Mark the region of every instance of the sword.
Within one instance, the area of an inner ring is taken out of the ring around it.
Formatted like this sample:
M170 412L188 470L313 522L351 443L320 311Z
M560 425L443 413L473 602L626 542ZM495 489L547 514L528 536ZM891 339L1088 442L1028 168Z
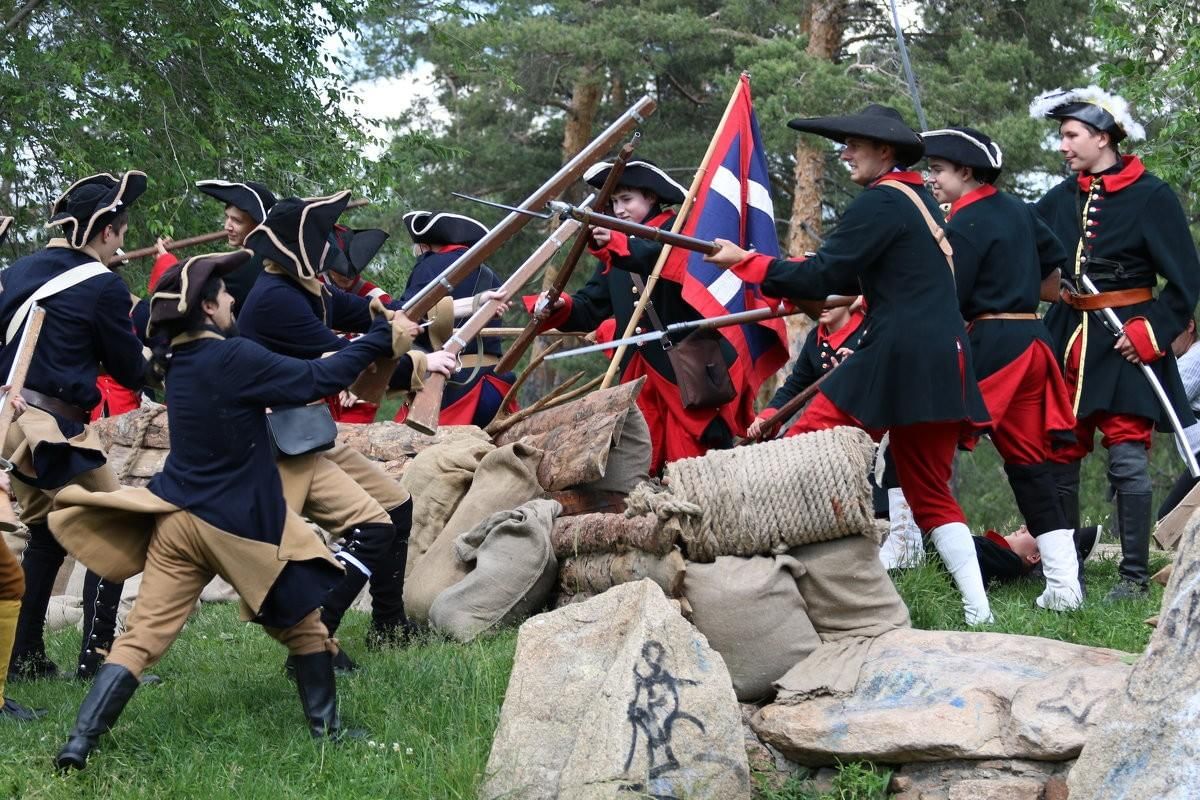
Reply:
M671 334L700 329L714 329L739 324L746 324L804 313L803 309L789 309L782 305L774 307L762 308L713 317L675 323L667 326L662 330L654 330L624 338L553 353L545 356L545 360L552 360L594 352L618 348L623 345L636 344L660 340L671 342ZM824 305L828 307L851 305L858 297L832 295L826 298ZM664 348L671 346L664 343Z
M1143 376L1150 385L1161 407L1167 415L1180 450L1190 473L1193 478L1200 478L1200 467L1185 434L1177 414L1157 376L1149 365L1139 361L1138 365ZM1101 308L1099 312L1099 317L1103 325L1116 339L1123 335L1123 325L1111 308ZM1099 291L1087 274L1080 274L1079 280L1086 294L1099 295ZM1073 291L1077 291L1068 278L1063 278L1063 283Z

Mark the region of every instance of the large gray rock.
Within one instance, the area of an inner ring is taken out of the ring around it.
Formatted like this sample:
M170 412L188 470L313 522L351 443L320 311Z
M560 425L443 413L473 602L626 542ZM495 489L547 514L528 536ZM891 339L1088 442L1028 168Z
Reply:
M982 632L896 630L862 643L868 649L853 690L847 696L789 694L790 675L802 673L813 659L827 671L837 666L819 658L828 643L778 681L779 701L761 710L752 723L758 735L800 764L819 765L858 759L894 763L956 759L1024 758L1040 760L1064 760L1077 756L1100 712L1124 685L1130 669L1121 651L1080 646L1041 638ZM858 662L850 655L847 664Z
M615 587L590 600L533 617L521 626L513 668L480 797L517 800L652 797L727 800L750 797L750 782L739 709L725 663L654 582L644 580Z
M1070 800L1141 800L1145 798L1180 800L1200 797L1200 649L1200 511L1196 511L1185 525L1171 579L1165 592L1159 622L1147 648L1134 667L1127 682L1098 722L1069 777Z

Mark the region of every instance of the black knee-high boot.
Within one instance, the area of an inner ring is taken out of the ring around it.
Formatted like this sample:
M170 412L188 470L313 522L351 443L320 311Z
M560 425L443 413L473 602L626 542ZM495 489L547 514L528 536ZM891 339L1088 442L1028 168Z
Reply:
M314 654L290 656L288 661L294 665L296 682L301 702L312 737L338 739L344 736L355 737L364 733L356 730L343 731L338 713L335 675L333 661L329 652L323 651Z
M1058 495L1067 526L1072 529L1080 527L1080 510L1079 499L1081 462L1077 461L1064 464L1047 464L1053 474Z
M83 636L78 664L75 675L78 679L91 679L104 660L115 639L118 610L124 583L110 581L89 570L85 577L83 595Z
M1122 557L1118 567L1119 581L1105 599L1111 601L1143 597L1147 595L1149 578L1148 565L1152 502L1148 452L1143 444L1135 442L1120 442L1109 448L1109 463L1108 478L1116 496L1118 533L1122 549Z
M322 603L321 618L332 636L340 625L345 612L354 601L373 573L382 567L395 538L395 527L390 524L368 524L354 527L344 535L345 545L335 556L346 566L346 576L327 593Z
M46 655L44 641L44 622L55 579L65 559L66 552L53 537L46 523L29 524L30 540L22 560L25 589L18 618L8 677L12 681L60 676L58 668Z
M411 499L389 512L395 529L393 543L380 567L373 572L370 578L370 588L372 600L372 622L367 642L369 647L375 648L406 643L414 631L406 616L403 598L403 591L413 504Z
M56 765L61 769L81 769L85 767L88 756L102 734L110 730L139 685L139 679L122 665L108 663L102 665L97 671L91 688L81 706L74 726L67 742L56 757Z

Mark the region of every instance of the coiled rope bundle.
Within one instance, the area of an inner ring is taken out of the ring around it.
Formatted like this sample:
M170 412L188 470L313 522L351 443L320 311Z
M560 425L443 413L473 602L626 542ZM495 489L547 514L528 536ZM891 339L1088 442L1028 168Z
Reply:
M747 556L785 553L792 546L860 535L879 541L868 476L872 467L875 445L865 432L852 427L839 427L751 446L711 452L704 456L676 461L665 467L667 489L658 489L644 482L627 497L627 516L652 513L682 540L689 560L708 563L723 555Z

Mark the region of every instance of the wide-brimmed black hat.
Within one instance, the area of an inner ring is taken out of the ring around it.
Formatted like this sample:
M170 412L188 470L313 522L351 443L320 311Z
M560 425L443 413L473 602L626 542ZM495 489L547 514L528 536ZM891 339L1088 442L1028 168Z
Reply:
M686 195L686 189L652 162L644 159L629 161L619 179L619 186L645 190L654 193L662 204L673 205L682 203ZM597 188L602 188L613 166L613 162L597 162L585 171L583 178L590 185Z
M200 191L222 202L227 206L231 205L246 213L257 223L261 224L276 201L275 195L263 184L255 181L235 182L213 179L198 181L196 185Z
M98 174L77 181L56 199L51 209L51 218L46 228L61 226L65 236L73 247L82 248L96 232L100 231L117 215L132 205L146 189L147 178L144 172L131 170L118 176L107 173Z
M460 244L473 245L485 236L489 230L482 222L466 216L447 212L411 211L402 216L403 223L413 242L417 244L446 245Z
M1070 90L1055 89L1039 95L1030 105L1030 115L1035 118L1051 118L1060 120L1073 119L1083 122L1099 130L1109 133L1115 144L1127 137L1135 141L1145 139L1145 128L1133 118L1127 101L1094 85Z
M156 325L186 317L199 300L203 287L213 275L224 276L244 265L253 254L245 248L230 252L213 253L194 256L181 263L170 268L159 280L149 302L150 316L147 328L149 333Z
M388 233L380 229L353 229L340 225L335 225L333 234L335 242L344 256L326 264L326 269L351 278L357 277L378 252L389 237Z
M295 197L284 198L274 204L263 223L248 233L244 245L261 257L274 261L290 273L302 279L311 279L339 259L342 255L332 235L335 223L348 204L350 192L345 190L331 196L307 200Z
M920 137L905 121L895 108L871 103L861 112L855 115L792 119L787 126L799 131L813 133L844 144L848 137L861 137L892 145L895 149L897 161L905 167L919 161L924 152L924 145Z
M999 175L1003 165L1003 156L999 146L986 135L975 129L967 127L950 127L920 134L925 144L925 158L940 158L962 166L971 167L980 179L991 182Z
M0 245L6 240L9 229L14 219L12 216L0 216Z

